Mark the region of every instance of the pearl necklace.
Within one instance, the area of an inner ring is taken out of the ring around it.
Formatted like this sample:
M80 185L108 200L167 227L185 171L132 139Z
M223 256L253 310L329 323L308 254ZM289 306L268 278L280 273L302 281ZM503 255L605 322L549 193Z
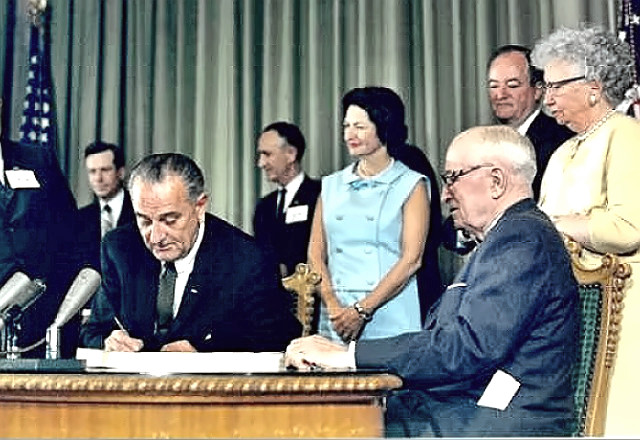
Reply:
M577 135L576 140L580 143L582 142L601 127L611 116L617 112L613 109L609 109L605 115L593 125L593 126L583 133Z
M362 160L358 162L358 166L357 168L359 173L361 177L366 178L372 177L376 176L381 173L389 167L393 162L393 158L391 157L390 157L380 171L376 172L370 172L365 166L363 161Z

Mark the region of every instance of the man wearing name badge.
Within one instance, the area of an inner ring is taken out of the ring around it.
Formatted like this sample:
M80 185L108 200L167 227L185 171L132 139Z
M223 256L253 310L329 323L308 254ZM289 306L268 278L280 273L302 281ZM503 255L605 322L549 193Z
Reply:
M124 153L117 145L99 141L90 144L85 148L84 155L89 184L94 195L93 202L79 209L79 240L82 251L86 254L85 261L97 270L100 271L100 248L101 238L112 229L135 221L132 204L128 192L123 188L125 175Z
M268 264L252 237L211 214L205 213L208 202L203 174L194 161L183 154L153 154L143 159L133 168L128 185L137 222L114 229L105 235L102 245L102 285L94 299L91 316L81 334L83 346L115 351L280 351L302 329L291 311L291 297L281 288L275 265Z
M45 292L24 314L21 320L21 328L18 334L18 346L24 348L45 337L47 327L52 323L59 306L74 277L80 268L74 231L77 213L75 202L66 180L62 174L54 152L50 148L37 145L17 143L2 137L0 144L0 287L16 272L21 271L32 279L42 279L47 287ZM63 338L63 358L73 355L77 341L77 328L66 333ZM44 357L44 344L23 354L22 357Z
M301 167L301 160L304 154L306 145L304 137L298 127L286 122L275 122L265 127L259 138L257 147L258 165L263 171L268 179L278 185L278 189L259 200L256 206L253 223L255 237L259 244L273 254L281 269L281 276L291 274L295 269L296 264L307 261L307 254L311 225L316 203L321 187L320 181L312 179L304 173Z
M547 216L538 209L533 199L531 185L536 171L534 151L531 142L508 126L474 127L458 135L450 145L446 157L442 200L449 206L457 227L466 229L479 243L456 277L427 316L422 330L393 337L352 343L348 348L318 336L296 339L287 348L287 364L303 369L313 367L385 369L402 377L405 387L387 398L386 435L394 437L524 436L567 436L574 423L572 373L577 360L579 315L577 286L562 239Z

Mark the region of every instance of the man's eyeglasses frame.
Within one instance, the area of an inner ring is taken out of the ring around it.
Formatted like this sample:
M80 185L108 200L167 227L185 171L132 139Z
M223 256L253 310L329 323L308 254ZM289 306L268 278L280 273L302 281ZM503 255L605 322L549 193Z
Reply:
M482 168L494 167L494 164L485 163L472 166L466 169L462 169L447 171L440 176L445 186L450 188L461 178L473 172Z

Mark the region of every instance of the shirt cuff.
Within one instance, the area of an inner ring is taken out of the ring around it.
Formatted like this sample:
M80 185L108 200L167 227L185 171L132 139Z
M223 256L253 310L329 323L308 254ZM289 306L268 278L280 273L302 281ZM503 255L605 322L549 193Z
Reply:
M356 341L352 340L349 344L348 346L347 355L348 363L347 367L350 369L355 370L356 368L355 350L356 346Z

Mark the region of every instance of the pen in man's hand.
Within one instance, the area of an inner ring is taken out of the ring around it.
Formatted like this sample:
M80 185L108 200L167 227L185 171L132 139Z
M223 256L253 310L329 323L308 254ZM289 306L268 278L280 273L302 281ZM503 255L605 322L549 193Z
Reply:
M128 334L127 330L124 327L122 323L118 318L117 316L114 316L114 320L119 329L122 331L126 334Z

